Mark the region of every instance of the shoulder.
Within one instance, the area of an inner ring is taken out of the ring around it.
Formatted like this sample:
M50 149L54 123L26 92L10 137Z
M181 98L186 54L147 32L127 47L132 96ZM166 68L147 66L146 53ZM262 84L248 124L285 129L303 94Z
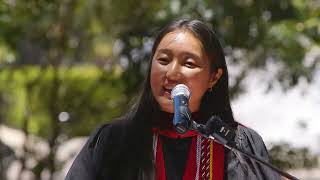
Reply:
M227 162L228 168L227 173L228 179L272 179L276 180L280 179L278 174L267 167L248 158L237 152L229 151ZM257 156L267 162L269 161L269 155L263 140L261 136L254 130L243 125L239 124L237 128L235 140L237 147L242 150L253 155Z
M99 160L101 158L99 156L107 152L112 154L113 153L118 152L118 149L122 148L124 139L127 137L128 131L128 124L125 120L121 119L116 119L111 122L112 123L103 124L97 127L95 131L90 135L86 146L84 148L88 149L90 152L94 153L93 156L94 160L97 155Z
M118 149L121 148L116 144L121 144L120 142L123 135L125 131L124 129L125 125L122 121L115 120L113 123L103 124L97 127L89 137L87 141L81 150L76 157L66 177L66 180L76 180L95 179L97 173L101 166L102 161L107 160L105 155L108 154L107 158L108 157L112 157L118 153Z
M263 141L262 137L261 137L259 133L254 130L248 127L241 124L239 124L237 128L238 133L236 134L240 137L238 138L247 138L258 141Z
M122 140L126 134L127 130L127 125L123 119L116 119L109 123L103 124L97 127L95 131L90 135L87 143L87 147L84 148L92 149L96 150L103 147L103 148L107 148L111 146L117 142Z
M254 130L248 127L239 124L237 130L236 138L235 139L236 143L239 148L251 153L257 154L263 157L268 157L268 155L266 147L262 137Z

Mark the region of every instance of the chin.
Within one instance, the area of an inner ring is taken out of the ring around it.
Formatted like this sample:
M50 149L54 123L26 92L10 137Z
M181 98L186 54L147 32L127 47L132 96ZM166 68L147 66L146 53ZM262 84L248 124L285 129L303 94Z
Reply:
M165 99L161 101L160 100L159 105L161 110L165 112L172 113L174 112L173 104L171 100Z
M173 109L170 109L161 107L160 109L165 112L170 113L174 113Z

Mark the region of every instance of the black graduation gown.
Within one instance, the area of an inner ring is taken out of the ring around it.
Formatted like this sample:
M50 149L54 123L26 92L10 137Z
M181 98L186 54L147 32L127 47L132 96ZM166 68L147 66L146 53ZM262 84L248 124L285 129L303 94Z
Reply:
M131 143L126 141L126 136L128 135L124 124L118 123L108 125L104 125L98 128L89 138L79 154L78 154L66 176L65 180L99 180L141 180L146 179L142 170L135 166L135 163L139 161L139 158L134 156L134 150L131 150L132 146L127 146ZM224 179L227 180L275 180L280 179L279 175L269 168L259 164L241 155L225 149L225 156ZM238 148L261 157L267 161L269 160L267 151L264 143L261 137L253 130L244 126L238 125L237 131L235 139Z

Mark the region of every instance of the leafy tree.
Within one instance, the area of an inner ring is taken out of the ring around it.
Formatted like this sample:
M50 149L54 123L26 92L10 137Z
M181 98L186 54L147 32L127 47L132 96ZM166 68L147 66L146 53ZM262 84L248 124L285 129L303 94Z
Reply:
M240 72L232 77L231 93L235 98L243 89L242 81L250 70L256 68L265 68L269 61L280 66L275 80L267 82L272 87L274 81L279 81L286 89L298 84L300 79L313 80L313 73L318 67L319 57L309 61L305 60L306 53L319 46L320 36L320 2L315 0L306 1L300 0L265 1L239 0L222 1L214 0L191 0L187 1L177 0L150 1L144 0L109 0L105 1L95 0L90 1L80 0L32 0L28 1L18 0L2 0L0 6L0 123L22 129L27 138L25 145L34 134L46 140L51 151L46 158L39 160L33 171L39 179L42 171L47 168L52 175L57 170L59 164L55 159L56 149L61 143L74 136L87 135L97 124L111 120L127 109L130 99L135 96L144 76L145 68L149 57L154 34L162 27L174 19L183 17L200 19L208 23L221 38L229 64L239 66ZM35 147L24 146L24 155L28 157ZM20 160L25 165L26 157Z
M276 164L280 167L284 169L308 168L310 168L317 167L319 164L317 155L311 152L307 148L301 147L303 148L292 147L290 144L283 142L275 144L274 144L270 150L269 149L270 156L272 156L273 157L271 162L272 164Z

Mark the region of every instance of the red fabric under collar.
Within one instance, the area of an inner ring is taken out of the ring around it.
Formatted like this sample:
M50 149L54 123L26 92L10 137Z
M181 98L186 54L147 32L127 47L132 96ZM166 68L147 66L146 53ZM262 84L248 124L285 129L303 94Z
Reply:
M183 180L195 180L196 174L196 137L195 135L192 139L192 140L189 153L185 170L183 177ZM164 158L163 149L161 138L158 137L157 143L156 162L156 180L166 180L166 174Z
M192 137L192 140L189 153L187 162L183 178L183 180L194 180L196 176L197 166L196 160L197 138L198 133L195 131L191 131L191 130L184 134L179 134L172 130L160 130L154 127L153 131L155 134L160 135L166 136L172 138L181 138ZM213 141L213 180L223 180L224 174L224 146ZM155 156L156 162L156 180L166 180L166 174L165 167L163 150L161 138L157 137L157 141L156 158Z
M196 131L192 130L190 130L183 134L180 134L176 132L173 130L167 129L161 130L157 128L153 128L153 132L157 134L159 134L167 137L174 138L184 138L197 136L199 134Z

